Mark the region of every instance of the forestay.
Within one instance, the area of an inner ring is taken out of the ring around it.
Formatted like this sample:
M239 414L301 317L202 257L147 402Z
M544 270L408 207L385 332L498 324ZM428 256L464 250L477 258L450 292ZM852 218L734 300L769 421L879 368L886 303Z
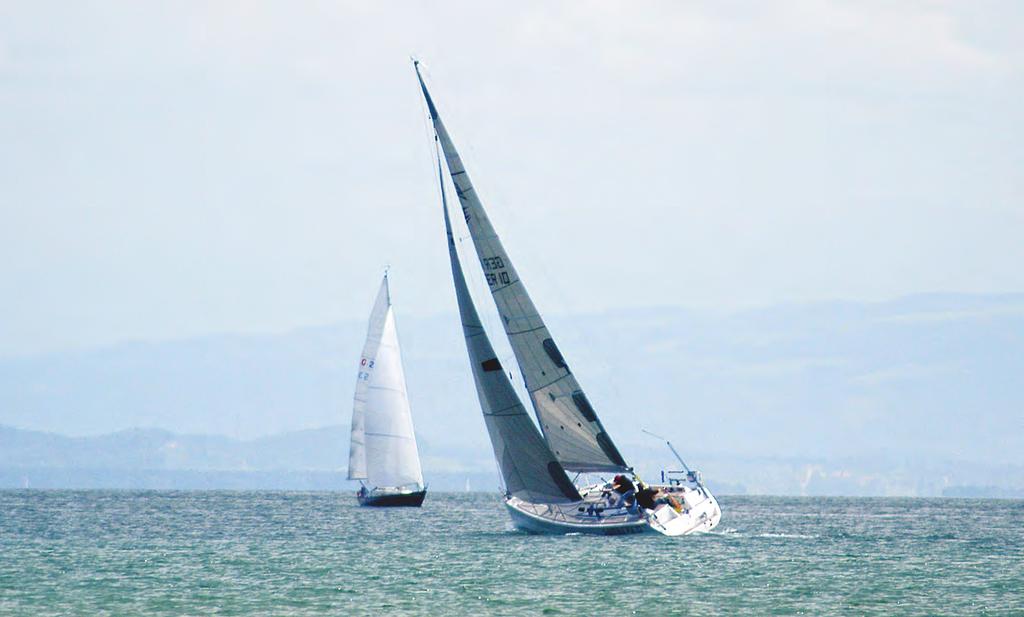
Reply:
M417 65L417 75L459 199L479 259L507 335L523 376L546 441L565 469L573 471L625 471L627 466L570 369L530 298L480 202L463 164L428 92Z
M456 295L468 353L479 400L496 459L508 493L520 499L534 503L562 503L580 500L580 496L538 431L503 370L480 320L469 292L459 258L452 230L444 188L444 178L439 157L438 168L451 265Z
M360 363L354 400L348 478L366 480L372 487L422 487L423 481L417 447L414 434L394 316L390 301L388 279L385 274L370 318L366 341Z

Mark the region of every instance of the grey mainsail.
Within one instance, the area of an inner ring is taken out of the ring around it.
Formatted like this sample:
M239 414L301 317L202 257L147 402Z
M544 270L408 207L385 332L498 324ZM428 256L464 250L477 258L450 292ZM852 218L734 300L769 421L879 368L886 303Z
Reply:
M445 196L443 170L439 155L438 160L439 178L453 279L467 349L479 400L496 459L508 493L523 500L535 503L564 503L581 500L578 492L538 431L503 370L480 320L470 295L458 255Z
M508 255L498 237L475 191L459 155L437 111L416 63L417 76L473 241L498 312L523 376L547 444L565 469L572 471L626 471L628 467L605 429L558 348L521 281Z

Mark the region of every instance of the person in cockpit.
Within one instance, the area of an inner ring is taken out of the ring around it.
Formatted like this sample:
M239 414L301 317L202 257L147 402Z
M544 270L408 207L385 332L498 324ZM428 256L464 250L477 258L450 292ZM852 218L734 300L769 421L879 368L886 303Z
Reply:
M619 474L613 478L612 487L613 491L610 506L614 508L621 507L631 510L635 510L636 506L635 492L636 488L631 480L627 476Z

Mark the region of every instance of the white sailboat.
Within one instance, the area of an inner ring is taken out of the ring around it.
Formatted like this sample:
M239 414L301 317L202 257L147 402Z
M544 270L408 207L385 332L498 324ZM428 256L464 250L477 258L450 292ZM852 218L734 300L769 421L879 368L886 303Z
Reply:
M359 481L361 486L357 496L362 506L421 506L426 493L413 427L395 321L391 301L388 277L385 273L370 317L366 340L359 364L352 415L348 479Z
M614 444L535 307L489 219L421 76L418 62L413 62L445 164L438 155L438 170L452 273L467 349L482 411L505 487L505 505L516 527L533 533L573 533L618 534L657 531L671 536L710 530L720 522L721 508L696 472L668 476L666 484L643 486ZM541 430L535 425L498 360L469 292L452 230L445 189L444 166L453 183L472 242L526 386ZM614 483L603 480L585 486L575 484L582 476L597 474L616 475Z

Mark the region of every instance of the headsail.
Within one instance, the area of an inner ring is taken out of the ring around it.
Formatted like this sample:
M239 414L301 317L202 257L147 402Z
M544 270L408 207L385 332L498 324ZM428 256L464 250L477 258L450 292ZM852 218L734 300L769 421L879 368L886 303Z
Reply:
M503 370L479 318L468 289L455 244L445 195L443 172L439 156L438 170L453 279L469 358L480 403L496 459L507 490L511 495L532 503L563 503L581 500L578 492L538 431Z
M628 468L563 357L529 296L479 200L459 155L439 115L420 73L417 62L417 75L471 235L505 330L523 375L547 443L565 469L573 471L622 471Z
M348 479L362 479L377 487L424 486L417 447L414 434L394 316L390 301L388 279L385 274L370 318L366 342L360 362L353 408L351 443Z
M350 451L347 477L351 480L367 480L365 436L365 421L370 378L379 346L386 313L390 305L385 278L380 287L369 320L367 335L361 356L354 396L350 438Z

